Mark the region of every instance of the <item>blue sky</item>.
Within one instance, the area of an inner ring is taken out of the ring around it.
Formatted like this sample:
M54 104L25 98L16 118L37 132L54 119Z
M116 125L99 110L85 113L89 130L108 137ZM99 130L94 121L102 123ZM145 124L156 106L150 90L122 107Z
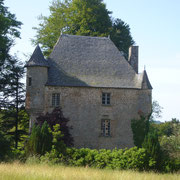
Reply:
M104 0L108 10L113 12L112 17L121 19L130 25L132 35L136 43L139 47L139 71L142 72L145 65L150 80L153 87L153 99L158 101L163 108L163 116L160 120L164 121L171 120L171 118L176 118L180 119L180 9L180 1L178 0L127 0ZM22 21L23 25L21 31L21 39L16 41L16 46L12 49L12 53L19 51L19 56L24 60L28 59L22 54L30 54L33 52L34 48L31 43L30 39L34 37L36 32L31 27L37 27L38 23L37 17L41 14L45 15L49 15L48 7L49 7L51 0L32 0L28 1L22 0L5 0L5 5L9 8L10 12L15 13L18 20Z

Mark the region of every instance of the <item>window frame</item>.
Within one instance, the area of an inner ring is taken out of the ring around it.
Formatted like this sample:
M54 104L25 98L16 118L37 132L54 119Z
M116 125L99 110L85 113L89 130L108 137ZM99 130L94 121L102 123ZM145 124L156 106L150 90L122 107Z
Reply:
M51 95L52 99L51 103L52 107L59 107L60 105L60 93L52 93L52 97Z
M102 93L102 97L101 102L102 100L102 105L107 105L105 106L111 105L111 93L103 92Z

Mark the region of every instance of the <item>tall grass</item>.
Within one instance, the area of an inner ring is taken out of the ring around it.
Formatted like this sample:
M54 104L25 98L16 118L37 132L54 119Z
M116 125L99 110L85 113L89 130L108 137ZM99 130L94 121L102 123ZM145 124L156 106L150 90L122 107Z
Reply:
M29 165L27 164L14 163L12 164L11 164L4 163L0 164L0 180L139 180L143 179L144 180L179 180L180 178L180 174L160 174L143 172L127 171L121 171L105 170L101 170L89 168L66 167L64 166L51 166L40 164Z

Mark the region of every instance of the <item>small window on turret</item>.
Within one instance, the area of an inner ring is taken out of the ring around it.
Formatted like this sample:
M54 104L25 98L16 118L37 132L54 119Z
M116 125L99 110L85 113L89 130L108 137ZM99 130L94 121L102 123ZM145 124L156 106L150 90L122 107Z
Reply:
M28 85L31 86L32 84L32 78L30 76L28 80Z
M58 93L53 93L52 96L52 105L53 107L57 107L60 106L60 94Z

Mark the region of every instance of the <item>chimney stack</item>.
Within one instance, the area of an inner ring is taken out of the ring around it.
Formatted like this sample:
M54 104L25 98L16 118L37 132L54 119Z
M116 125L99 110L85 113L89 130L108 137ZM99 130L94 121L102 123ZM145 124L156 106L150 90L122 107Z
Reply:
M129 54L128 61L133 68L138 75L138 48L140 47L136 46L131 46L129 49Z

